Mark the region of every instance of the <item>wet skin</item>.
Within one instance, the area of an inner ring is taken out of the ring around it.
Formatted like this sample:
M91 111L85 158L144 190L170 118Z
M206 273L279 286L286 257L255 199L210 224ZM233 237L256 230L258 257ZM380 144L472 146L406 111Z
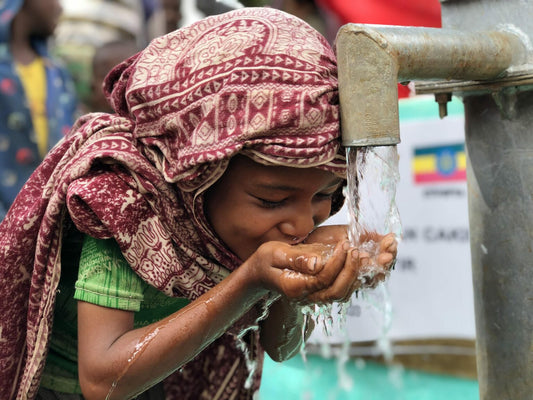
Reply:
M301 343L303 318L300 309L302 303L345 301L362 285L357 276L366 256L350 248L345 227L337 226L315 228L329 216L332 195L341 183L340 179L328 172L313 168L302 169L259 165L244 157L236 157L221 178L206 194L206 214L214 230L230 250L243 260L243 264L212 289L186 307L157 323L133 330L133 313L110 309L83 302L78 302L79 346L79 372L84 396L88 399L104 398L110 393L109 399L128 398L143 391L183 365L224 332L256 303L271 293L280 297L271 307L268 318L261 322L261 341L268 354L276 360L286 359L298 351ZM385 262L380 267L385 271L396 255L395 241L379 237L381 241L381 253L376 258ZM115 382L117 386L109 393Z

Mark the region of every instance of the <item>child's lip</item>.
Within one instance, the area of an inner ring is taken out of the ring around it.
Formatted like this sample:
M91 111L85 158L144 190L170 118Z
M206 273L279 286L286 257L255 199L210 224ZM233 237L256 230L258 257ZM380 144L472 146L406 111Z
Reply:
M304 242L307 237L308 236L303 237L291 236L293 237L289 237L289 244L294 245L296 245Z

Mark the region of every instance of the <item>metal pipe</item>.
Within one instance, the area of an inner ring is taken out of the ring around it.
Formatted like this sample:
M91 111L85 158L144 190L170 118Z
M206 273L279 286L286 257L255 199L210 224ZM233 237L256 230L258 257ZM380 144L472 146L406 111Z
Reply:
M446 29L350 24L342 26L337 35L336 44L338 64L340 108L342 127L343 146L390 145L400 143L397 83L414 79L462 79L477 80L494 79L504 75L508 68L525 62L527 57L526 47L519 36L512 32L502 31L468 32Z
M338 63L341 123L344 146L372 146L397 144L400 140L397 89L398 81L425 79L472 80L467 86L475 88L465 97L466 143L468 159L467 177L476 327L476 356L481 400L529 400L533 391L533 299L532 295L533 181L533 138L530 127L533 123L533 87L519 84L520 79L530 82L533 63L528 58L533 52L528 44L533 35L530 22L533 15L533 5L522 0L458 1L440 0L449 8L461 10L452 16L465 19L462 30L405 27L394 27L348 24L338 32L336 47ZM492 26L503 20L510 31L470 31L474 25ZM451 90L436 83L433 93L450 94ZM440 100L445 105L447 96Z

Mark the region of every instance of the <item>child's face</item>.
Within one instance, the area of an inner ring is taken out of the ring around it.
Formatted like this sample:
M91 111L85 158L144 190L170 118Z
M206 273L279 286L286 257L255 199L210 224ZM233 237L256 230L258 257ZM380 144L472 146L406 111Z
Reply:
M316 168L299 168L264 166L242 156L238 156L231 162L225 174L206 193L206 215L214 230L226 245L244 261L262 244L268 241L280 241L293 244L303 240L317 226L329 217L331 207L332 195L343 181L332 173Z

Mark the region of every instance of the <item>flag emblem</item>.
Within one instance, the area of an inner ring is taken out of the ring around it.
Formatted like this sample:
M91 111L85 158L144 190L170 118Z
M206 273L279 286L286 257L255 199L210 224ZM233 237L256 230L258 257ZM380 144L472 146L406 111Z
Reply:
M414 156L412 160L412 169L415 183L420 184L444 182L457 181L466 181L466 156L464 143L457 144L417 148L414 151Z

